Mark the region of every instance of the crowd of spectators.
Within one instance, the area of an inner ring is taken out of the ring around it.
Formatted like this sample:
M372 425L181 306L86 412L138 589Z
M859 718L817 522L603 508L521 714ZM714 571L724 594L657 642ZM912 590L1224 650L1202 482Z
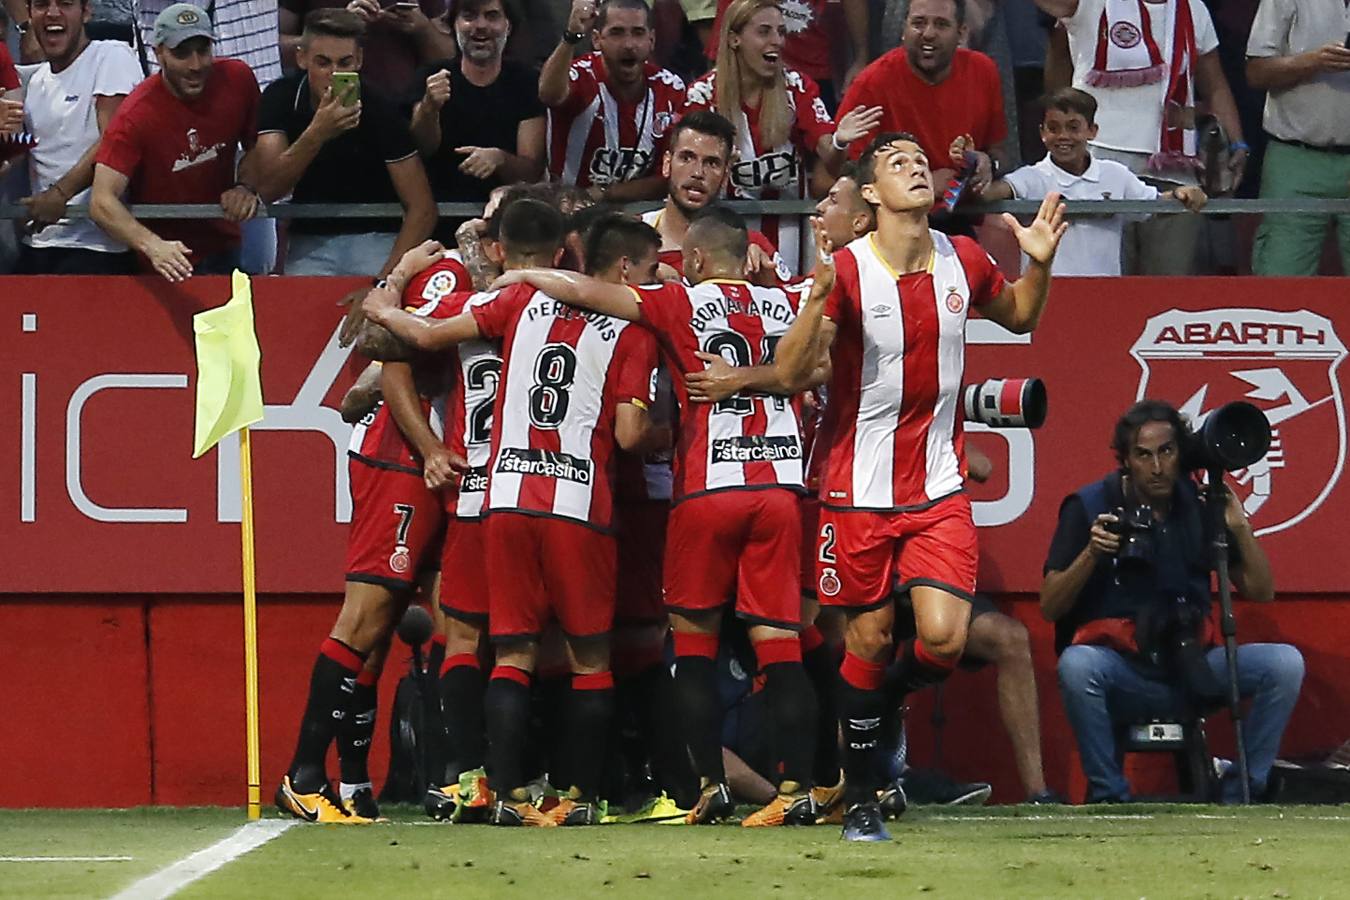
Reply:
M433 202L484 202L496 186L548 177L618 202L663 199L665 136L687 109L716 109L737 126L737 148L725 194L743 200L823 197L842 163L879 131L905 130L919 137L945 199L934 212L941 229L972 234L983 218L959 209L973 199L1034 198L1053 188L1074 199L1178 199L1192 212L1214 196L1348 199L1350 191L1350 12L1330 0L915 0L572 0L226 0L3 0L6 40L0 47L0 197L26 205L29 219L0 227L0 271L118 273L149 266L170 277L238 263L252 272L384 275L405 249L429 234L448 242L460 220L437 220ZM1343 269L1350 270L1350 215L1268 215L1256 230L1188 213L1173 203L1154 215L1073 223L1081 251L1063 254L1062 274L1175 274L1246 271L1233 248L1251 243L1250 270L1283 276L1335 270L1327 234L1334 224ZM398 202L403 220L295 218L279 237L274 218L249 219L262 204ZM137 224L127 202L221 202L223 221ZM765 216L752 223L775 243L789 268L801 269L810 250L795 216ZM185 45L166 45L195 4L202 26ZM65 206L88 203L94 220L64 216Z

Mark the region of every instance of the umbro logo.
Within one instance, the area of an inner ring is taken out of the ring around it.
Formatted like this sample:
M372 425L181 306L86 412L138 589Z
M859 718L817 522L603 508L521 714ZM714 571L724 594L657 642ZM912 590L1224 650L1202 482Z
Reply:
M884 304L871 307L872 314L877 317L888 317L892 312L892 308Z

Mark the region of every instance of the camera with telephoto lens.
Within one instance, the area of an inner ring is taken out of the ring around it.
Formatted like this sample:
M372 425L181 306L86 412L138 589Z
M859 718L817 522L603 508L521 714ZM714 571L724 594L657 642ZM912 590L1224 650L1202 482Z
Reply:
M1146 504L1138 504L1127 508L1117 507L1114 512L1117 521L1105 523L1106 529L1122 538L1116 555L1118 566L1128 572L1148 573L1152 571L1155 554L1154 519L1152 506Z
M1206 657L1207 647L1203 641L1208 605L1202 600L1185 596L1162 597L1140 610L1135 618L1137 645L1145 659L1168 674L1182 689L1190 701L1202 705L1220 702L1223 697L1223 686L1210 669Z

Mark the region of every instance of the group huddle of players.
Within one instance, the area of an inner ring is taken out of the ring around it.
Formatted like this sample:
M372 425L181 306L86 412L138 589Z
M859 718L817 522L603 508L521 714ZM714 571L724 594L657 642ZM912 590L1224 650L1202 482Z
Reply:
M426 807L436 818L532 826L599 824L605 817L607 745L616 711L638 723L653 795L629 807L629 820L723 821L735 813L723 765L716 657L725 613L733 612L750 638L767 717L777 797L742 821L748 827L840 821L849 840L886 840L875 757L881 732L908 692L945 679L961 658L978 560L959 417L965 321L971 307L1015 332L1034 328L1048 297L1049 265L1065 225L1055 196L1029 226L1011 223L1030 264L1023 278L1009 284L977 243L927 229L934 188L927 160L908 134L881 134L819 205L813 275L789 284L738 215L716 204L732 159L734 128L714 112L693 112L676 124L662 167L670 188L664 209L640 218L594 208L563 211L547 185L507 188L485 221L462 227L457 252L430 242L414 250L365 298L358 349L377 361L347 398L361 410L376 391L380 402L358 422L350 454L353 507L344 606L316 661L294 759L275 796L282 811L312 821L364 824L379 816L364 765L374 721L375 684L394 626L416 589L434 590L442 617L441 705L448 723L448 783L429 790ZM917 636L894 645L895 593L908 593ZM336 738L343 776L333 793L324 758Z

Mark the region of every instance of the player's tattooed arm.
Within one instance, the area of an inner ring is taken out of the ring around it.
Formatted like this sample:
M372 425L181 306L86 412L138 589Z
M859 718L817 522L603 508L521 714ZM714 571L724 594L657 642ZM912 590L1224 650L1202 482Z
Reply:
M391 415L400 431L423 459L424 478L429 489L439 490L451 485L460 472L467 470L466 461L446 448L431 429L418 395L411 366L406 363L390 363L381 368L380 386Z
M464 313L449 319L432 320L400 308L398 294L387 288L376 288L369 293L363 303L363 309L369 321L385 329L401 342L418 351L424 352L442 350L459 343L480 337L481 333L472 314Z
M496 277L500 274L500 268L489 258L483 245L482 233L486 223L481 219L475 219L464 222L456 231L455 236L458 248L475 290L485 291Z
M492 288L497 291L513 284L526 283L553 298L595 312L630 321L640 321L641 307L636 291L627 285L602 281L576 272L554 269L531 268L514 270L505 273L493 283Z
M377 361L369 364L342 398L340 405L340 414L344 422L353 425L374 409L381 400L380 386L381 370L381 363Z

